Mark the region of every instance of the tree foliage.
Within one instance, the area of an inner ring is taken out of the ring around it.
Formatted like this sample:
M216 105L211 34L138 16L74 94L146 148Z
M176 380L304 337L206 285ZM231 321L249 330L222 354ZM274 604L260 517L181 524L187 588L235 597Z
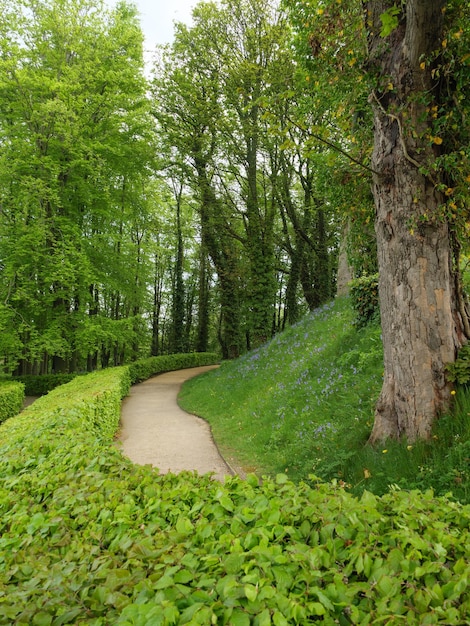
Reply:
M141 339L139 318L147 284L142 256L149 207L144 192L152 158L151 144L153 131L148 113L142 57L142 35L134 9L123 3L108 14L96 0L23 2L19 0L2 4L0 75L0 192L1 196L2 320L10 335L2 341L2 352L12 369L19 363L20 370L42 371L81 367L85 357L95 366L98 352L118 360Z
M330 196L321 166L322 154L314 147L306 123L307 110L290 44L290 28L284 13L271 3L260 1L226 2L218 6L203 2L194 9L194 26L177 25L174 45L162 52L162 59L156 69L154 85L155 114L161 134L172 148L171 157L189 165L186 183L197 198L202 238L217 272L220 297L220 339L224 355L233 356L266 340L278 328L297 319L304 300L311 309L333 294L338 227L333 208L325 208ZM295 112L302 107L304 117Z

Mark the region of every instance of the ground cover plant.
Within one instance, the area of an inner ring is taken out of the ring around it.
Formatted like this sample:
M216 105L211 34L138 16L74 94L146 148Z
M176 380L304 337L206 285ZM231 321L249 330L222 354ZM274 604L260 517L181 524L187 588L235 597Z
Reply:
M411 624L463 624L470 611L467 556L470 545L470 509L459 504L427 494L396 491L380 499L367 492L358 500L337 485L293 483L283 474L259 484L256 476L229 479L224 485L196 474L162 475L148 466L138 467L123 457L111 440L118 401L130 383L126 367L84 376L52 392L0 428L0 624L47 625L77 624L134 626L191 624L268 625L282 626L319 622L330 624L406 623Z
M396 490L380 498L366 492L357 499L336 483L326 484L313 479L296 485L283 473L260 482L253 473L244 480L234 477L223 484L191 473L161 475L149 466L135 466L122 456L113 439L119 421L120 401L130 388L129 368L123 366L80 377L50 393L0 427L0 624L51 626L71 624L138 626L216 624L238 626L283 626L321 622L327 624L464 624L470 612L468 551L470 547L470 507L425 493Z
M463 502L470 502L469 471L470 449L470 393L464 384L457 388L453 413L439 419L431 442L409 445L406 441L373 447L367 445L373 418L373 408L381 387L383 374L381 332L377 321L364 322L364 315L345 298L339 298L304 317L301 322L276 337L262 348L235 361L223 363L221 368L186 382L180 396L181 406L206 418L210 423L219 446L227 456L238 456L241 463L259 475L285 473L294 480L308 480L311 473L325 480L339 479L359 496L365 488L377 494L387 493L392 485L410 489L434 489L436 494L451 494Z

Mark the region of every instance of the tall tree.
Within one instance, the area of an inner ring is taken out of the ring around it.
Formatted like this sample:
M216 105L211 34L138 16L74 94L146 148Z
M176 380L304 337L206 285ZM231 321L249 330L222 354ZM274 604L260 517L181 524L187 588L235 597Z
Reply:
M450 406L451 387L445 376L446 364L454 361L459 348L469 337L468 317L462 295L459 272L459 252L464 232L463 223L468 216L468 109L464 103L468 100L468 5L463 0L372 0L362 3L312 0L304 3L287 0L290 6L316 81L325 85L326 93L336 93L334 101L351 114L349 128L352 145L360 145L364 139L362 131L370 109L373 113L374 142L370 163L355 157L371 173L376 214L375 227L379 272L379 285L384 351L384 384L377 404L371 442L403 437L413 440L430 437L434 420ZM366 93L371 107L365 104Z
M220 63L216 55L210 54L211 36L216 25L218 12L214 5L202 5L196 12L196 27L189 29L183 25L178 25L173 48L163 52L161 62L157 67L153 88L155 103L154 112L161 134L165 139L170 167L176 161L186 168L187 184L191 186L197 199L202 242L217 272L220 296L220 311L219 338L224 358L237 357L243 349L240 325L239 242L231 236L230 214L218 188L215 166L218 149L219 121L222 116L219 67Z
M88 355L89 366L96 366L98 350L111 339L109 325L101 324L102 316L120 318L125 291L127 315L139 316L136 286L142 284L136 268L142 262L139 227L135 219L135 208L139 203L151 160L152 125L146 107L142 52L142 34L133 8L122 2L109 14L98 0L13 0L0 3L2 14L0 38L0 131L2 150L0 157L0 195L2 204L0 246L4 265L0 283L3 301L16 321L9 331L16 334L22 347L22 367L59 370L78 366L78 359ZM122 343L124 335L121 323L114 334L114 343ZM134 260L131 265L122 261L131 248ZM116 301L113 309L116 315L109 315L111 298ZM119 288L115 290L111 284L115 275ZM124 229L129 219L136 228Z
M451 385L446 381L445 366L456 358L457 351L467 338L458 288L458 269L453 246L452 219L442 213L446 198L442 190L448 187L436 161L446 150L445 137L437 134L433 113L451 105L447 94L443 89L441 72L443 44L446 38L446 10L452 4L443 0L408 0L402 3L393 3L389 0L375 0L367 3L368 63L375 82L371 97L374 114L373 188L377 215L376 228L379 268L379 289L384 349L384 383L377 406L371 441L404 436L411 440L430 437L435 418L449 407Z
M251 347L255 347L264 342L271 336L275 305L274 226L277 212L272 190L267 187L267 181L272 182L276 175L272 150L270 156L266 140L266 128L263 123L261 102L267 95L281 67L280 58L284 59L285 21L275 5L268 0L226 0L220 17L223 28L215 45L224 65L224 99L229 113L232 130L226 143L229 153L229 163L240 183L241 198L244 204L245 247L247 255L248 279L247 287L248 303L247 330Z

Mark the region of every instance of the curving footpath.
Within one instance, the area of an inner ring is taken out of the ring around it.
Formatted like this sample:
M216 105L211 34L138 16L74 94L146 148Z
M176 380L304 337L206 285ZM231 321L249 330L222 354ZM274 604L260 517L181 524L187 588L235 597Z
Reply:
M210 428L205 420L185 412L178 406L177 397L183 381L218 366L202 366L160 374L132 387L129 396L123 400L121 412L121 429L120 438L122 452L137 464L150 464L158 468L161 473L188 471L196 471L201 474L212 472L215 478L222 481L235 473L221 456L213 439Z

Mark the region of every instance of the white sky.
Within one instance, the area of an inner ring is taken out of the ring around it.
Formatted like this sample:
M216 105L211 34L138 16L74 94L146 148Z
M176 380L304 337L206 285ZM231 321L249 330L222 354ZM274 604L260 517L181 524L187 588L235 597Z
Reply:
M145 45L146 49L153 50L156 44L162 44L171 42L173 35L173 21L180 21L190 24L192 8L197 4L197 0L132 0L137 7L141 15L141 24L146 40Z
M173 38L173 21L179 21L184 22L190 25L192 8L197 4L198 0L131 0L132 3L136 5L140 14L141 23L145 38L145 43L146 57L152 52L157 44L163 44L171 42ZM104 0L110 6L115 6L117 0Z

